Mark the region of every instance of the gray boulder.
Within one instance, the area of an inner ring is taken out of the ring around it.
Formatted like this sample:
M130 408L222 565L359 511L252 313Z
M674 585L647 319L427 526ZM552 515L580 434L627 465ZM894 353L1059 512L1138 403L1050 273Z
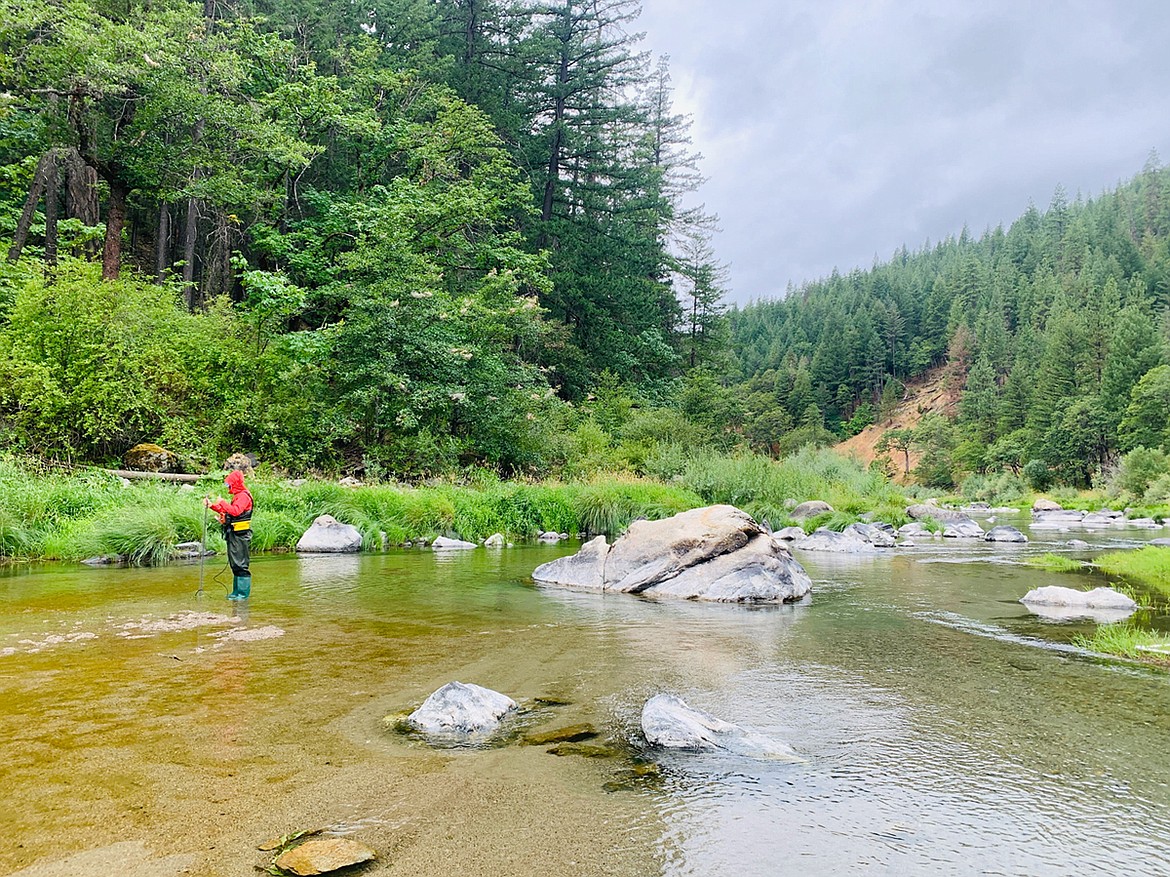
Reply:
M884 528L890 525L859 523L854 523L845 528L844 532L855 534L876 548L887 548L894 547L896 543L892 530L888 531Z
M943 531L943 537L948 538L965 539L970 538L979 539L985 536L984 530L978 523L968 518L964 518L959 520L952 520L948 522Z
M930 537L932 533L925 525L918 522L910 522L898 528L897 535L904 538L909 537Z
M329 515L322 515L315 519L312 525L302 536L296 546L296 551L304 553L353 553L361 550L363 540L361 532L355 527L341 522Z
M822 514L834 512L832 506L825 502L817 500L812 500L801 503L793 508L789 513L790 517L795 520L802 520Z
M1037 510L1032 513L1033 525L1042 528L1057 528L1080 524L1085 515L1084 511L1076 510Z
M926 518L932 518L941 523L952 521L961 521L970 520L964 512L954 509L950 509L927 503L910 505L906 510L907 516L915 520L920 520Z
M984 535L984 541L993 542L1026 543L1028 540L1025 534L1013 527L1001 525L994 527Z
M541 583L589 589L722 602L778 602L798 599L810 591L811 583L804 570L779 543L745 513L730 506L714 506L692 510L661 521L633 521L627 533L610 546L602 535L588 542L575 555L538 566L532 577Z
M475 543L462 540L439 536L433 542L431 546L433 550L466 550L478 547Z
M421 706L407 717L406 725L428 734L459 734L463 735L488 734L496 729L505 715L518 708L517 703L505 695L482 686L454 681L433 692Z
M794 761L803 761L790 746L722 720L706 712L690 707L679 696L660 694L649 699L644 705L641 716L642 730L649 744L669 749L697 751L710 751L719 750L752 757Z
M819 528L803 539L795 543L795 547L804 551L844 553L872 553L878 549L875 545L855 531L836 532L825 528Z
M796 526L782 528L782 529L772 534L774 538L785 541L796 541L804 538L805 534L803 528Z

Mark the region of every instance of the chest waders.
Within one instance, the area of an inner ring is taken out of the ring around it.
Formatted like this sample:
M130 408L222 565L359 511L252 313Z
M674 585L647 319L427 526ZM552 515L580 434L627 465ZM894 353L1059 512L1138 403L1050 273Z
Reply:
M233 588L228 600L244 600L250 596L251 580L249 564L250 560L251 523L252 511L250 509L237 516L227 515L222 528L227 545L228 562L233 572Z

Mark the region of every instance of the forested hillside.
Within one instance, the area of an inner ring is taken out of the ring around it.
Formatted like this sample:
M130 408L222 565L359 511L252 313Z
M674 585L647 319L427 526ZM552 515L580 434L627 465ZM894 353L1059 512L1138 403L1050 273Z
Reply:
M475 463L511 470L547 465L553 438L579 427L578 406L603 384L648 404L677 401L685 373L716 356L721 270L709 247L713 218L678 205L700 181L684 118L673 112L667 62L639 53L634 0L545 4L513 0L382 0L358 6L314 0L208 0L204 3L85 0L0 0L0 226L9 259L0 276L0 422L6 446L92 461L115 458L134 442L151 439L203 459L242 446L280 464L419 474Z
M782 444L795 434L827 441L859 431L901 399L904 383L940 366L962 395L957 418L927 417L911 434L893 430L886 441L895 458L906 443L923 452L919 481L949 488L966 474L1002 471L1024 475L1036 489L1054 481L1083 486L1125 453L1141 447L1156 455L1170 449L1170 370L1166 350L1167 309L1170 304L1170 174L1153 156L1136 178L1094 199L1071 201L1059 190L1045 211L1031 207L1006 230L1000 226L975 239L968 232L912 253L904 248L888 262L805 285L780 301L755 303L731 314L733 349L743 396L745 432L759 444Z

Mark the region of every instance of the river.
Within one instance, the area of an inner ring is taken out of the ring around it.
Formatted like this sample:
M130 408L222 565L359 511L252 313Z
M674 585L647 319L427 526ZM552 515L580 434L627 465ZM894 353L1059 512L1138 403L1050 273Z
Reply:
M1170 675L1085 654L1067 644L1091 623L1045 623L1016 602L1029 588L1046 584L1086 585L1100 578L1041 571L1016 562L1079 536L1100 547L1145 541L1151 532L1114 529L1105 534L1037 532L1026 547L919 540L919 546L865 558L796 553L814 580L814 593L801 605L763 608L664 602L536 588L528 578L533 568L575 546L439 554L418 550L343 557L265 556L254 561L253 599L244 608L223 600L221 559L208 569L206 594L197 596L198 567L94 570L65 565L14 565L0 570L0 875L240 875L268 861L257 845L290 832L321 827L371 844L381 856L369 873L413 875L1061 875L1170 874ZM517 742L489 748L435 750L394 730L392 722L453 678L501 690L527 707L522 725L540 730L587 721L629 750L616 758L559 757ZM808 762L793 764L706 755L657 755L660 774L634 777L639 706L659 690L791 744Z

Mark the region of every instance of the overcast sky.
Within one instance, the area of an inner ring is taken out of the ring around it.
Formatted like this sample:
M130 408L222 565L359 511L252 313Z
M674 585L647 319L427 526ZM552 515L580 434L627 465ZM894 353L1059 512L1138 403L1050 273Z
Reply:
M1170 2L1163 0L683 0L643 0L644 49L669 56L677 110L693 115L693 138L708 180L697 197L722 219L716 246L720 259L731 264L730 301L781 296L787 286L886 259L904 242L912 249L960 232L965 223L975 235L1002 222L1006 227L1033 201L1043 210L1058 184L1090 198L1139 172L1153 148L1170 163Z

